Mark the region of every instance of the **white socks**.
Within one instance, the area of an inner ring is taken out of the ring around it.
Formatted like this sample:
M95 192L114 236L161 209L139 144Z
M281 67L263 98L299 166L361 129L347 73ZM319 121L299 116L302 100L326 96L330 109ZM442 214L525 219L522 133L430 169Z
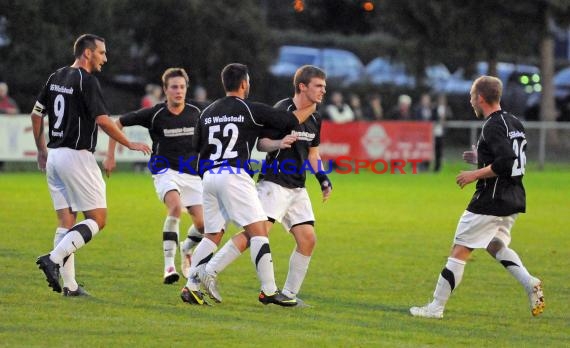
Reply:
M461 282L466 262L458 259L449 257L445 266L439 276L436 288L433 295L434 299L433 303L438 306L444 307L452 292Z
M60 273L62 277L63 281L63 286L68 288L69 290L74 291L78 289L78 285L75 279L75 272L74 257L75 253L71 253L67 258L64 263L60 268ZM54 248L63 240L68 230L67 228L57 227L54 238Z
M505 268L508 271L524 286L527 292L532 289L528 289L529 283L529 279L532 277L524 266L520 258L517 253L513 250L507 247L503 247L496 253L495 257Z
M213 254L217 248L217 246L214 242L207 238L203 238L201 242L197 245L192 255L191 264L189 271L189 275L186 287L191 290L195 291L199 290L199 283L195 282L193 278L197 273L199 266L204 265L210 260Z
M288 297L295 298L298 293L306 275L309 265L312 256L305 256L294 250L290 258L289 265L289 269L287 277L282 293Z
M95 221L91 219L87 219L75 225L69 230L61 241L50 254L50 259L61 266L63 265L63 259L70 255L90 241L99 231L99 227Z
M250 239L250 247L251 259L256 269L258 277L261 283L261 290L267 295L272 295L277 291L277 287L275 283L274 272L268 237L259 236L255 236Z
M204 235L199 232L199 230L193 225L192 224L188 230L186 239L182 242L181 250L186 253L189 251L202 240L203 236Z
M165 271L174 266L174 262L178 243L179 229L179 225L180 219L172 216L167 216L164 222L163 231L163 245L164 255Z
M232 239L229 239L224 245L213 257L206 265L206 272L212 275L216 275L221 272L230 264L238 258L241 254L238 248L234 244Z

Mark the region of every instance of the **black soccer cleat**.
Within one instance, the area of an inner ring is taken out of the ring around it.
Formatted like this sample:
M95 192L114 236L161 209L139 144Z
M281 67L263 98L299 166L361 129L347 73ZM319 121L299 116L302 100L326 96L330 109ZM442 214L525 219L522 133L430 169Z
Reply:
M69 290L69 288L65 287L63 289L63 296L68 297L83 297L90 296L90 295L85 289L80 286L79 285L77 289L73 291Z
M202 305L207 304L204 299L204 296L202 292L198 290L191 290L187 287L183 287L181 291L180 296L183 302L196 305Z
M59 279L60 274L59 271L59 265L50 260L49 254L38 257L36 263L39 267L44 273L49 286L56 292L61 293L62 291L61 284L60 286Z
M297 302L295 298L290 298L283 294L278 290L273 294L271 295L267 295L262 291L260 292L259 297L259 302L260 302L265 305L272 303L272 304L276 304L282 306L289 307L296 306Z

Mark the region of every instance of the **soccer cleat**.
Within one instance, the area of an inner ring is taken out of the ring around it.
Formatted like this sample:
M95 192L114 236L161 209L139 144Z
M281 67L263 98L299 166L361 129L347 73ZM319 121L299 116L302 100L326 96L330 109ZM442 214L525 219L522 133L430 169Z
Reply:
M204 297L201 291L197 290L191 290L187 287L183 287L181 291L180 298L181 296L182 301L191 304L201 305L208 304L204 301Z
M430 318L435 319L439 319L443 318L443 312L444 308L439 306L437 306L431 303L428 304L422 307L411 307L410 310L411 315L417 317Z
M542 282L537 278L532 277L530 281L530 291L528 291L528 295L529 299L531 312L533 316L537 316L543 313L545 305L544 296L542 286Z
M164 284L170 284L174 283L178 281L180 277L178 273L176 272L175 268L172 266L165 270L164 277Z
M84 289L80 286L79 285L77 289L73 291L69 290L69 288L65 287L63 289L63 296L68 297L79 297L90 296L90 294Z
M217 282L216 275L212 275L206 272L206 267L204 267L199 270L198 275L200 281L203 285L206 292L209 296L213 300L218 303L222 303L222 298L217 287Z
M283 294L278 290L274 294L270 295L266 295L263 291L261 291L258 298L261 303L265 305L272 303L282 306L289 307L296 306L297 302L295 298L290 298Z
M181 269L182 275L186 278L188 278L191 261L191 254L192 254L190 250L185 250L183 245L180 246L181 264Z
M44 273L49 286L56 292L61 293L62 289L59 280L59 275L60 277L59 268L60 266L54 262L49 258L49 254L38 257L36 263L39 267Z

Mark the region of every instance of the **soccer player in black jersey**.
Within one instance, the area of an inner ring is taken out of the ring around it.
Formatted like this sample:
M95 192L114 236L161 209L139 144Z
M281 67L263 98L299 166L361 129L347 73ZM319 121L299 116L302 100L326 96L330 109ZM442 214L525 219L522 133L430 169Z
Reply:
M159 103L150 108L145 108L122 115L115 123L120 128L137 125L147 128L153 142L152 147L153 152L149 164L152 171L155 187L158 197L167 207L167 216L163 225L164 272L163 281L167 285L178 281L179 275L174 264L179 235L179 226L182 207L186 207L192 218L193 222L188 231L188 236L181 246L182 272L186 278L190 262L191 248L203 238L202 181L195 170L197 153L192 149L192 137L194 133L194 127L200 115L200 109L190 102L185 101L189 80L188 76L185 70L181 68L169 68L163 73L162 78L163 89L166 97L166 102ZM110 140L106 159L103 163L108 176L115 167L115 161L114 157L116 142Z
M274 109L268 105L246 101L250 87L248 68L244 64L232 63L223 68L221 76L226 96L217 100L204 109L197 124L193 144L199 152L199 167L203 180L205 236L195 249L191 259L191 264L188 281L180 296L185 303L204 304L203 294L199 290L200 282L198 278L199 267L204 267L221 241L227 222L231 221L244 228L250 241L251 258L262 286L259 301L265 304L272 303L284 306L292 306L296 304L295 300L282 294L276 287L266 224L267 217L258 198L253 179L250 175L248 162L254 145L264 128L275 128L289 131L307 119L316 110L314 105L292 112Z
M107 61L105 39L91 34L83 34L75 41L74 48L75 62L70 66L62 68L53 73L40 93L31 115L34 136L38 152L38 166L41 171L46 170L49 189L58 220L53 249L50 253L39 257L36 262L45 274L50 287L57 292L62 292L59 276L61 271L64 286L63 291L64 296L79 296L88 294L75 281L74 252L86 244L105 226L107 212L105 186L100 170L93 155L97 142L98 126L113 139L130 149L149 154L151 149L145 144L132 142L116 127L107 110L98 80L92 73L100 71L102 66ZM48 131L49 141L46 146L43 129L43 118L46 114L48 117L49 127ZM77 212L83 212L86 219L76 224Z
M258 144L259 150L268 152L266 159L266 170L257 186L258 196L268 217L267 225L268 231L275 221L282 223L286 230L292 234L296 242L296 246L290 257L288 275L282 291L284 295L297 299L298 307L302 302L297 296L305 277L316 242L313 210L305 185L306 174L303 166L307 160L321 185L324 202L328 199L332 190L331 182L323 171L318 147L320 142L321 116L317 111L309 119L289 132L279 131L272 129L264 133ZM293 98L287 98L278 102L274 107L284 110L294 110L313 104L320 104L326 92L326 73L315 66L302 66L296 71L293 81L295 93ZM200 275L207 292L221 302L221 296L217 288L216 276L248 248L248 240L244 231L233 236L208 263ZM286 163L295 170L283 171L281 164Z
M533 316L541 314L544 309L544 299L541 281L530 274L515 251L509 248L511 237L511 229L519 213L524 213L526 208L525 192L522 181L525 172L527 139L523 125L515 116L501 109L500 100L502 93L502 83L497 77L483 76L475 79L470 92L470 101L477 117L484 120L476 151L466 151L463 157L467 162L477 164L479 169L461 172L456 179L456 183L462 188L471 183L477 181L475 194L459 221L455 235L452 250L447 262L439 277L433 296L433 301L422 307L413 307L409 310L413 316L432 318L442 318L445 306L452 292L461 282L466 262L473 250L477 248L484 248L513 275L526 290L530 303L530 309Z

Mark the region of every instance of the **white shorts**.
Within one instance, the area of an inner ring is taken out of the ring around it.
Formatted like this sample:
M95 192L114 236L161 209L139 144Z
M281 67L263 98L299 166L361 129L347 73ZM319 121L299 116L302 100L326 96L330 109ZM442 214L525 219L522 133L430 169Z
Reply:
M87 211L99 208L107 208L106 201L106 186L102 176L101 171L92 153L86 150L76 150L68 148L58 148L54 149L49 149L46 167L48 185L54 208L56 210L68 208L75 212L80 212Z
M246 173L242 169L232 168L232 173L224 171L220 173L214 172L206 172L203 177L204 196L203 200L203 204L205 227L205 233L216 233L226 228L227 221L231 221L241 227L248 225L255 222L266 221L267 218L259 200L253 179Z
M454 243L460 245L470 248L486 248L493 238L499 238L507 247L511 242L511 231L518 214L503 217L497 216L475 214L466 210L461 217L458 224L454 239Z
M292 226L307 222L314 222L314 216L310 199L308 194L306 188L286 188L272 182L262 180L257 185L257 189L259 198L267 216L281 223L287 231L291 230Z
M180 195L181 202L184 207L188 207L198 205L202 205L202 193L203 195L202 181L199 176L183 173L170 169L168 169L163 173L152 175L154 182L155 189L159 199L163 202L166 194L170 191L174 190L178 192Z

